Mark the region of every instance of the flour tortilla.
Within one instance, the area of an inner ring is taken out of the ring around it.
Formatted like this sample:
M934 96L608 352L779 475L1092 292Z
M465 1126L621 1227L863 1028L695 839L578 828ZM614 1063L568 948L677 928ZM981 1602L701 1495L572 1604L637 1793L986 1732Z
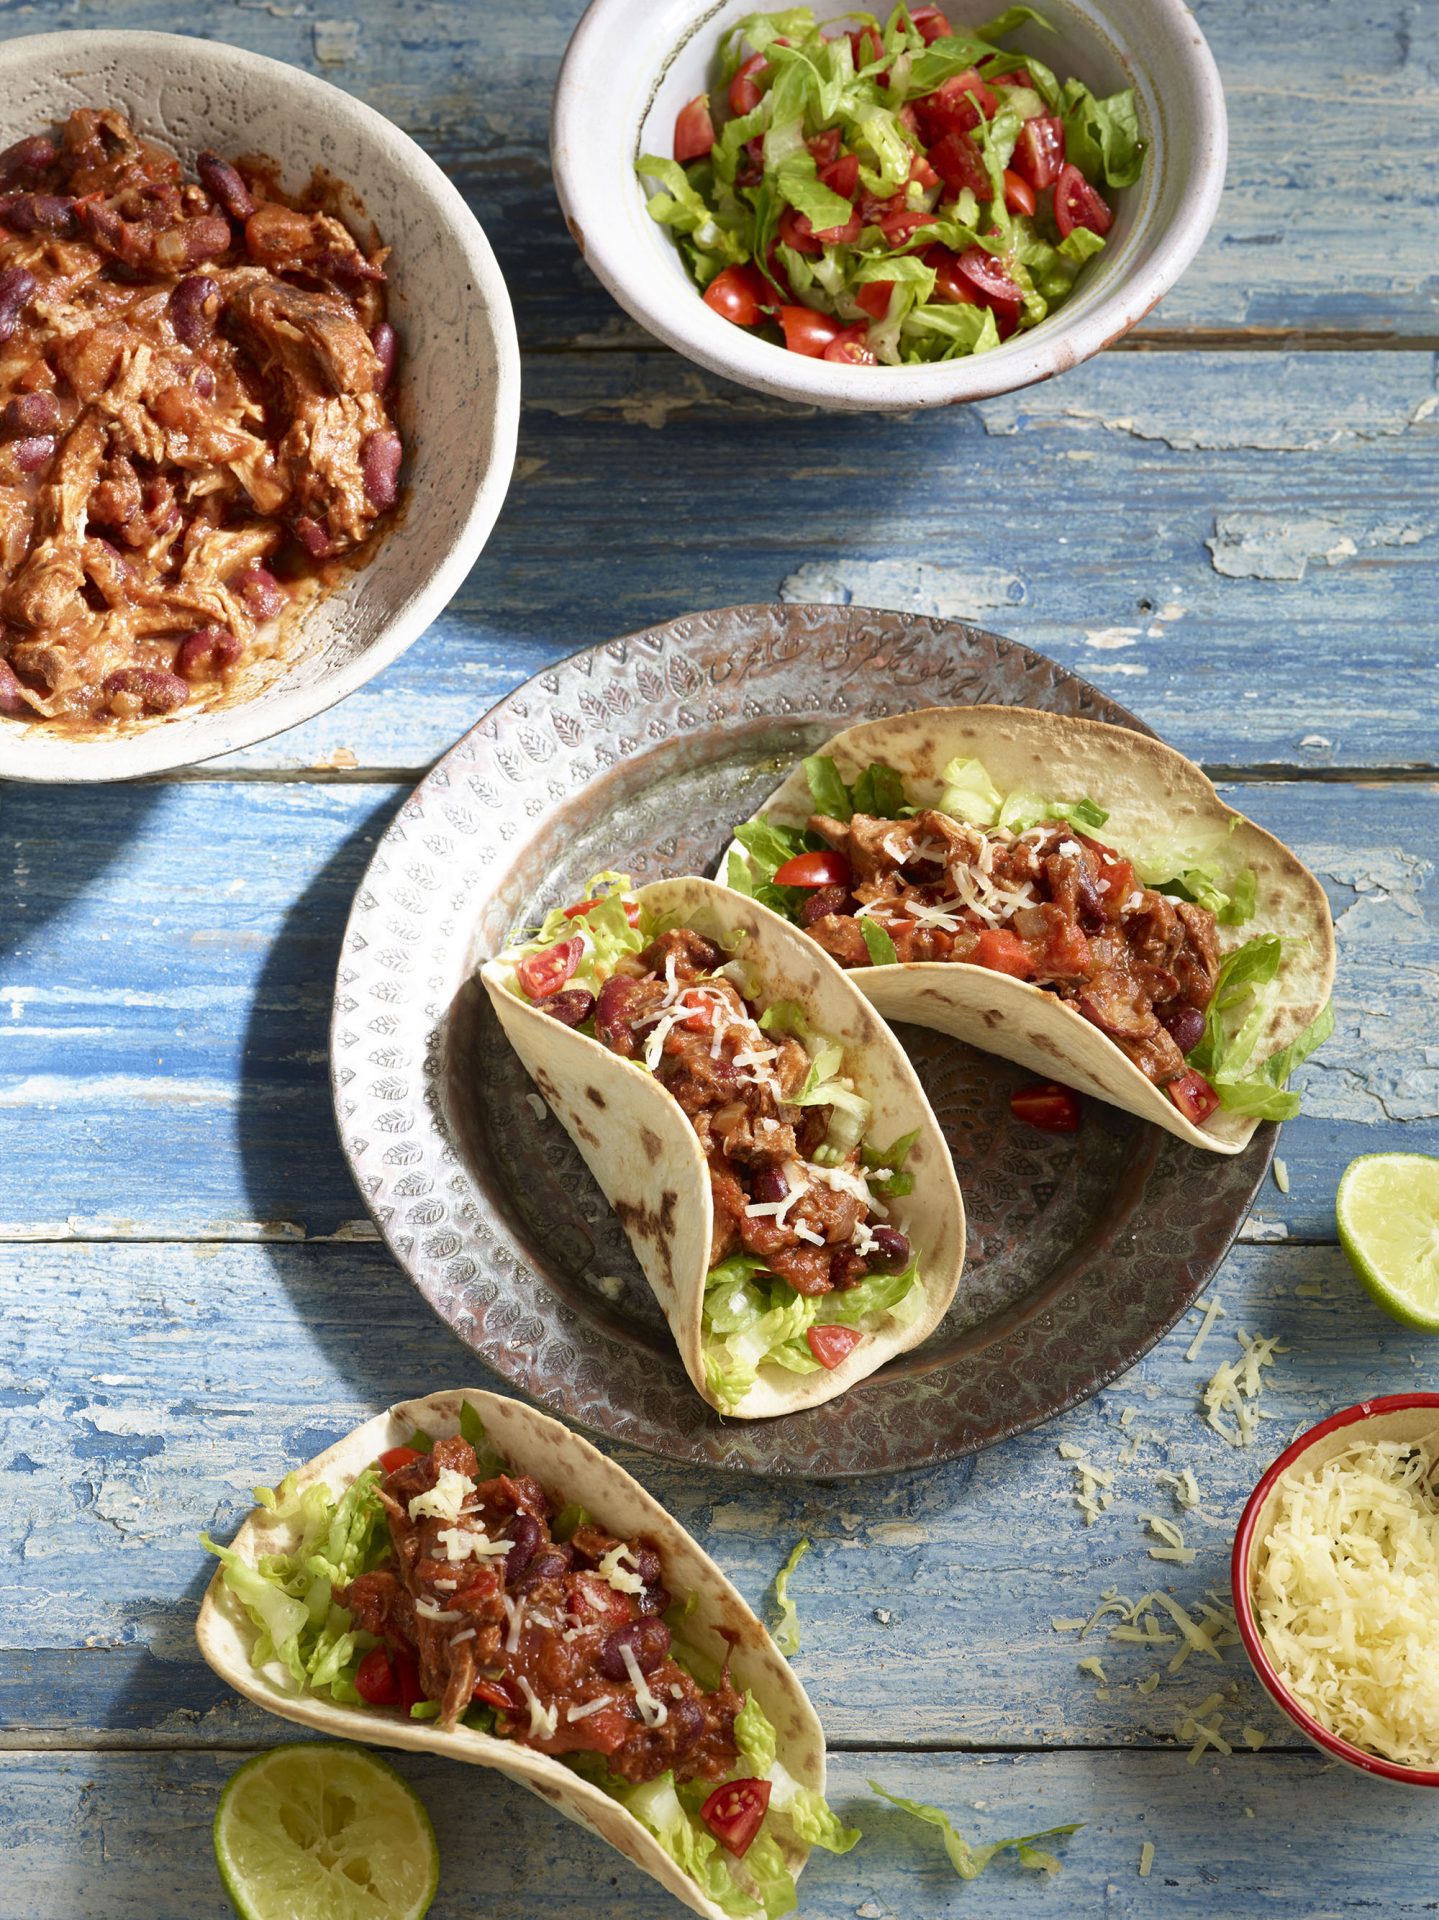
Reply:
M545 1014L510 990L515 961L503 954L480 972L503 1029L538 1089L575 1143L623 1225L674 1334L683 1363L699 1394L719 1410L743 1418L769 1417L817 1405L844 1392L893 1356L919 1345L938 1325L954 1296L964 1260L964 1208L949 1152L921 1085L900 1045L841 968L783 918L704 879L656 881L636 894L651 912L707 935L733 951L756 980L761 1007L790 999L805 1007L815 1030L844 1046L846 1072L874 1109L868 1136L881 1146L919 1128L905 1168L914 1175L913 1192L891 1204L891 1216L918 1254L923 1309L904 1325L887 1318L835 1368L802 1375L767 1366L737 1409L720 1408L704 1378L702 1312L714 1212L707 1166L694 1129L678 1104L649 1072Z
M938 806L950 760L978 758L1002 795L1024 791L1052 801L1091 798L1110 815L1098 837L1131 857L1179 850L1228 872L1251 866L1258 881L1256 914L1241 927L1218 929L1226 952L1258 934L1277 933L1286 939L1275 1010L1254 1054L1255 1064L1287 1044L1319 1014L1331 993L1335 962L1333 925L1322 885L1277 839L1225 804L1200 769L1166 745L1122 727L1019 707L934 708L867 722L841 732L817 752L831 756L848 784L874 761L898 770L912 805ZM1055 995L1026 981L965 963L925 962L854 970L848 975L884 1019L927 1025L1130 1111L1204 1150L1235 1155L1247 1145L1260 1122L1220 1108L1200 1127L1193 1126L1108 1036ZM776 824L803 827L815 810L802 764L798 764L757 815Z
M696 1596L697 1606L684 1623L683 1636L719 1666L732 1649L731 1672L738 1689L752 1693L776 1730L778 1759L801 1786L825 1792L825 1740L816 1712L769 1634L722 1572L675 1520L624 1470L558 1422L512 1399L464 1388L404 1402L363 1425L296 1473L302 1487L321 1481L339 1495L386 1449L406 1443L418 1429L436 1438L456 1435L463 1401L475 1407L492 1442L516 1474L532 1476L560 1501L578 1500L602 1527L620 1537L650 1536L662 1548L667 1586L677 1595ZM462 1726L443 1732L434 1721L413 1721L398 1710L342 1706L319 1694L295 1693L289 1674L276 1663L257 1668L250 1662L258 1631L224 1582L222 1568L209 1584L195 1633L203 1658L225 1682L262 1707L288 1720L338 1738L440 1755L498 1771L543 1798L568 1818L609 1843L705 1920L724 1920L723 1914L630 1812L560 1761ZM241 1527L233 1545L249 1562L293 1546L297 1528L257 1509ZM781 1838L786 1864L797 1877L810 1849Z

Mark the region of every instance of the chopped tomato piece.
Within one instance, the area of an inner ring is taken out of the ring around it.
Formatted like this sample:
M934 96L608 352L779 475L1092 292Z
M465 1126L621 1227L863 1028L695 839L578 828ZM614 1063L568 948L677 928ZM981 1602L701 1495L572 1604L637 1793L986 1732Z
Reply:
M872 366L876 364L876 356L868 341L868 327L861 323L847 329L826 347L823 357L828 361L843 364Z
M992 195L992 185L980 151L968 134L963 132L950 132L934 144L929 153L929 161L950 192L956 195L966 188L987 199Z
M808 140L807 145L816 162L817 169L832 164L839 158L842 142L842 130L837 127L828 129Z
M1084 227L1101 236L1107 234L1113 223L1113 213L1107 202L1087 181L1076 166L1066 163L1061 171L1055 187L1054 202L1055 221L1062 237L1066 237L1078 227Z
M521 961L516 968L516 979L523 992L533 1001L547 998L557 992L574 972L584 951L584 940L579 935L550 947Z
M1080 1110L1078 1097L1071 1089L1052 1082L1036 1082L1016 1090L1011 1096L1010 1106L1013 1117L1024 1124L1047 1132L1068 1133L1078 1131L1080 1124Z
M922 257L925 263L934 269L936 275L934 297L939 301L957 304L980 305L978 293L960 269L958 258L949 248L937 245L924 250Z
M584 1625L625 1622L635 1617L635 1606L630 1596L611 1588L607 1581L597 1574L586 1571L575 1576L570 1591L570 1606L579 1621Z
M1082 842L1089 852L1096 871L1097 888L1102 897L1106 918L1119 918L1124 903L1135 890L1136 882L1132 863L1100 843L1081 835Z
M900 204L884 214L879 221L882 234L887 244L894 250L908 244L919 230L934 223L938 216L933 212L909 209Z
M851 245L859 239L863 228L863 220L857 207L844 223L838 226L822 229L814 229L815 238L825 245Z
M771 1781L750 1778L729 1782L719 1787L706 1799L701 1808L701 1818L720 1844L735 1857L743 1857L758 1833L768 1807L771 1791Z
M1092 963L1089 941L1079 927L1071 922L1065 922L1062 926L1052 927L1045 940L1043 952L1044 967L1047 974L1078 977L1089 974Z
M400 1690L388 1650L383 1645L374 1648L363 1657L356 1672L355 1685L362 1699L371 1706L393 1706L400 1703Z
M891 281L873 281L860 284L855 291L855 298L858 305L875 320L882 320L887 316L895 283Z
M572 919L588 912L601 903L598 896L580 902L563 910L565 919ZM638 927L640 919L640 909L638 903L630 898L623 901L626 918L631 926Z
M693 1032L709 1031L714 1024L715 1006L713 1000L685 994L677 1004L685 1009L684 1017L676 1024Z
M674 138L674 159L683 165L706 156L713 148L716 136L707 95L701 94L688 102L677 115Z
M777 312L788 350L809 357L822 357L827 347L845 331L840 322L806 307L798 305L782 305Z
M852 199L858 190L860 166L859 156L855 153L847 153L819 166L819 178L824 185L837 194L847 199Z
M1018 172L1036 192L1054 184L1064 164L1064 128L1062 120L1056 116L1044 115L1024 122L1014 153L1012 163L1014 171Z
M806 1330L806 1340L815 1359L827 1370L834 1370L863 1338L858 1330L838 1325L815 1325Z
M777 885L807 888L817 888L838 885L848 886L853 878L850 863L845 854L837 850L826 848L802 853L783 863L775 872L774 880Z
M794 251L809 255L819 255L823 250L823 242L816 236L809 218L792 207L786 206L779 219L778 228L779 240Z
M524 1701L517 1688L505 1677L495 1680L481 1678L475 1682L472 1698L502 1713L511 1714L519 1712L524 1707Z
M958 256L958 268L988 303L997 302L1019 308L1023 297L1021 289L1009 273L1002 259L978 246L972 246Z
M1017 977L1027 977L1035 971L1035 962L1027 945L1016 933L1003 929L985 929L978 936L973 959L974 964Z
M1010 212L1026 216L1033 216L1036 205L1035 194L1028 182L1012 169L1006 168L1003 175L1005 203Z
M927 6L913 9L910 16L912 24L921 35L927 44L932 44L935 40L953 36L953 28L945 14L937 7Z
M925 156L916 154L911 158L909 180L918 184L926 191L941 185L941 177Z
M1195 1126L1201 1126L1220 1104L1219 1096L1209 1082L1193 1068L1188 1070L1166 1086L1165 1091L1180 1113Z
M420 1450L406 1446L396 1446L381 1453L378 1457L378 1464L387 1474L424 1457Z
M729 266L716 275L705 290L703 297L705 304L727 321L742 327L750 327L757 324L766 305L773 301L773 292L755 266L746 264Z
M885 51L878 30L873 27L866 27L849 33L855 68L859 69L883 58ZM875 76L881 84L886 84L888 77L885 73Z
M991 119L999 107L997 97L981 78L976 69L972 68L947 80L937 89L914 103L921 129L932 142L951 132L967 132L977 124L980 118Z
M763 53L755 53L742 63L731 82L728 93L730 112L737 117L747 115L757 107L761 98L761 91L755 77L768 70L768 63Z
M421 1686L417 1661L407 1649L391 1649L391 1659L399 1695L398 1703L407 1715L413 1706L425 1697Z

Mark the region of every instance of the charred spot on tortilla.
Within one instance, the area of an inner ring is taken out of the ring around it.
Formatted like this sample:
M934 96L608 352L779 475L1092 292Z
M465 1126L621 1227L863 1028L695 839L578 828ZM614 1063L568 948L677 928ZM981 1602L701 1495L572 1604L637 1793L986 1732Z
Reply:
M663 1153L663 1143L655 1133L647 1125L640 1128L640 1141L647 1157L651 1163L659 1161Z
M607 1102L604 1096L597 1087L591 1085L586 1088L586 1098L596 1107L604 1110L607 1106Z

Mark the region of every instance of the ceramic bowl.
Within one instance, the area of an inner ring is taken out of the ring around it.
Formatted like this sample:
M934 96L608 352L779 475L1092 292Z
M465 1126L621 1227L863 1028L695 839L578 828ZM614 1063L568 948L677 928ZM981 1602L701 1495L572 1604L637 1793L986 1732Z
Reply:
M345 184L390 246L390 317L402 341L398 413L408 449L403 478L408 506L371 561L302 618L283 662L261 672L221 704L87 737L66 738L45 724L0 719L0 778L48 782L112 780L162 772L252 744L309 718L352 692L400 654L444 609L482 549L502 504L513 465L519 402L518 351L507 289L486 238L457 191L419 147L382 116L338 89L285 64L210 40L149 32L78 31L23 38L0 44L0 146L48 127L80 105L120 105L142 133L173 149L189 167L206 146L230 155L263 154L278 162L285 187L303 189L317 167Z
M990 397L1049 378L1092 356L1131 329L1171 287L1198 251L1216 213L1226 167L1227 125L1221 80L1204 39L1183 0L1040 0L1055 33L1030 26L1005 41L1043 58L1062 78L1077 74L1100 96L1133 84L1149 152L1140 183L1116 196L1116 221L1106 250L1088 265L1067 305L1038 327L983 355L917 367L850 367L792 354L720 318L704 305L667 230L651 219L634 163L641 154L671 155L676 112L689 98L712 89L714 53L722 30L754 9L754 0L657 0L640 9L631 0L593 0L570 43L555 97L551 144L556 184L572 235L591 268L621 305L652 333L709 370L761 391L837 410L909 410ZM956 27L977 24L994 10L987 0L953 0L945 12ZM817 16L844 11L819 4Z
M1413 1393L1369 1400L1337 1413L1301 1436L1275 1460L1251 1494L1240 1522L1232 1552L1231 1571L1234 1607L1243 1644L1256 1674L1271 1698L1318 1749L1362 1773L1414 1787L1439 1788L1439 1772L1397 1764L1356 1746L1326 1730L1289 1693L1270 1659L1254 1612L1253 1587L1279 1498L1279 1479L1292 1468L1317 1469L1356 1441L1432 1442L1439 1430L1439 1393Z

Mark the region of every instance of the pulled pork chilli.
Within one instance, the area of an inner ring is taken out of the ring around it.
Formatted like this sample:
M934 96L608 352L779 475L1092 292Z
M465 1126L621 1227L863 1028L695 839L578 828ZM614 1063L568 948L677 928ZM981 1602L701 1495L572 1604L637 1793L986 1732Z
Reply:
M397 342L385 318L385 248L364 250L337 217L288 205L257 169L202 152L192 182L172 155L138 136L120 111L78 108L58 131L18 140L0 158L0 714L78 726L171 713L196 697L216 697L241 659L274 645L275 624L289 602L319 586L325 563L361 549L396 502L402 447L390 406Z

